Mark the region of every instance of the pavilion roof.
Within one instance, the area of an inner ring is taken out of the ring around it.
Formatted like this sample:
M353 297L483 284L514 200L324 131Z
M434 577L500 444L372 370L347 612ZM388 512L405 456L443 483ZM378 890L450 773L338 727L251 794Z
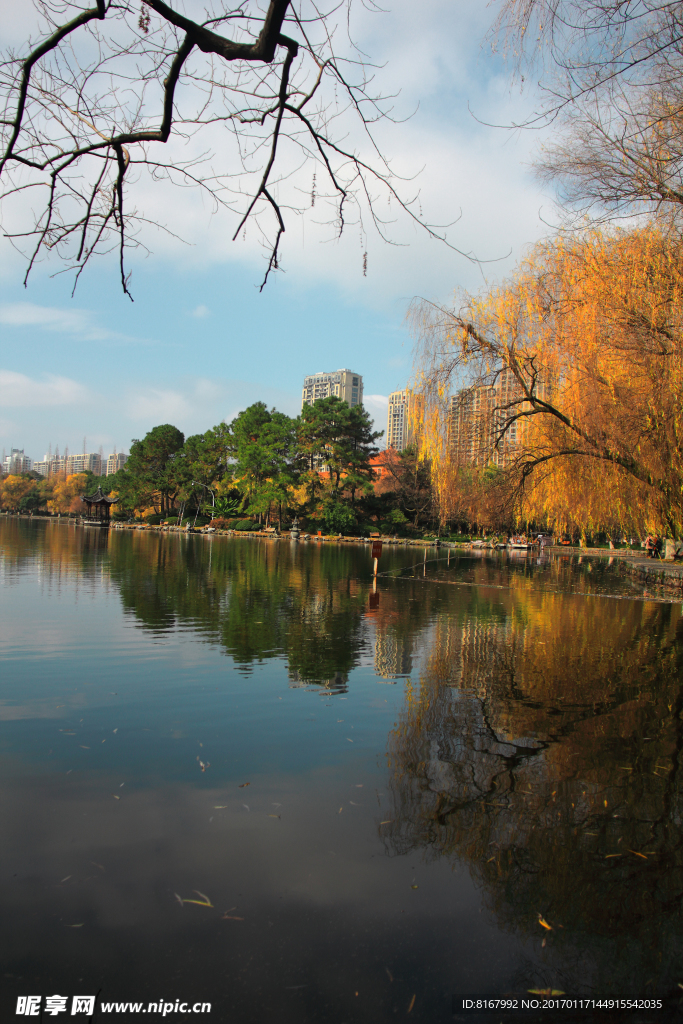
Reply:
M100 485L97 490L93 495L89 496L85 495L81 496L81 500L88 505L110 506L118 502L119 498L110 498L104 495Z

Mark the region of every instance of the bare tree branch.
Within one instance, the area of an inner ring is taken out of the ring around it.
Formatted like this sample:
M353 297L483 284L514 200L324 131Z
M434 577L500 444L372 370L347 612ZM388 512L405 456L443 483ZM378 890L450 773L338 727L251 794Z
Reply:
M224 216L233 218L229 234L235 239L254 222L265 240L267 265L262 288L272 271L280 268L286 214L305 215L310 188L297 185L308 169L322 168L332 189L317 189L320 203L329 205L339 233L343 232L353 208L357 225L368 215L382 240L394 242L376 208L380 192L398 203L399 208L431 236L449 244L444 226L430 225L418 216L372 136L372 123L392 114L385 99L373 94L364 56L355 49L335 50L335 19L341 18L352 0L342 0L328 12L321 11L314 0L270 0L265 10L254 0L230 7L227 0L210 0L200 19L164 0L143 0L142 14L136 0L98 1L94 7L79 11L78 0L64 0L58 7L36 2L42 24L38 44L27 43L26 54L7 53L0 61L0 196L3 200L3 232L18 248L27 245L27 278L39 258L59 259L77 281L91 258L117 250L122 291L130 297L130 274L124 266L131 249L147 247L146 233L152 220L138 204L148 187L185 186L199 189ZM42 204L32 203L34 221L27 227L28 208L18 200L29 190L44 192ZM159 159L159 145L169 152Z

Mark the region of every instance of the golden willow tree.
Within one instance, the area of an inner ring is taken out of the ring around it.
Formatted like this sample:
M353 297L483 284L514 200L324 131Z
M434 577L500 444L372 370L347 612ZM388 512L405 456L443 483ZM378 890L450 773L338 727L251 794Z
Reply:
M420 455L431 460L443 519L451 517L458 480L467 465L497 462L507 485L508 502L531 517L545 520L559 528L578 525L585 529L665 530L677 538L683 529L683 343L681 327L683 292L683 240L678 232L652 225L633 231L588 231L581 236L558 237L537 246L509 281L478 296L466 298L459 309L437 308L424 302L414 305L413 321L418 337L416 387L424 396L425 408ZM465 424L467 444L459 446Z

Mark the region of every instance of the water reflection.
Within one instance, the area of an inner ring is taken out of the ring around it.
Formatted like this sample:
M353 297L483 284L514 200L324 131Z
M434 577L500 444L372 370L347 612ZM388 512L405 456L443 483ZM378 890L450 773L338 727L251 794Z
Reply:
M501 927L533 943L533 951L515 983L523 991L532 984L558 986L569 992L635 993L672 991L681 980L683 863L680 757L682 742L683 622L678 606L596 600L520 591L500 598L487 616L440 617L419 683L407 688L405 706L388 744L394 821L385 830L386 849L395 856L421 850L426 858L468 863Z
M418 993L411 1020L449 1020L449 992L558 987L571 992L667 994L682 983L683 825L679 763L683 738L683 628L680 606L626 599L634 588L604 562L457 556L400 549L386 555L374 594L367 548L86 530L71 525L3 521L2 581L14 590L6 614L5 644L26 630L10 668L13 706L2 707L6 806L12 807L5 846L10 970L56 979L68 960L64 929L82 921L94 937L79 956L104 964L163 945L162 980L196 977L186 950L196 948L229 1001L239 989L235 1021L279 1012L280 993L310 985L307 1007L280 1015L289 1021L395 1019ZM73 622L72 593L102 608L102 628L69 653L61 623L51 626L49 672L33 660L49 649L40 628L60 601ZM181 915L172 893L198 890L220 896L220 913L239 902L248 927L227 933L222 918ZM331 998L319 996L326 984L319 967L321 948L339 966ZM77 897L56 885L73 874L76 852L83 881ZM37 584L42 605L28 585L23 605L15 602L24 581ZM37 907L45 922L41 950L33 923ZM252 982L241 973L250 963L259 965ZM13 882L18 865L27 866L21 886ZM361 1011L354 992L371 992ZM68 934L68 950L78 942L81 932Z

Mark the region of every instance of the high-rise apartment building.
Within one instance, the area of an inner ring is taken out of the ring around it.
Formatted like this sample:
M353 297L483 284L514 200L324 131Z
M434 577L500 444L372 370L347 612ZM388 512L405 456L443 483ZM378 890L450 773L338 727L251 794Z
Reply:
M33 465L33 461L30 457L26 456L23 449L12 448L10 455L4 458L2 466L3 473L8 474L19 474L32 471Z
M70 475L90 471L96 476L104 475L110 471L106 468L110 459L123 459L124 464L127 457L123 454L111 456L106 464L98 453L82 453L72 455L68 454L62 455L47 453L43 460L34 463L34 469L44 477L48 477L58 474Z
M333 372L322 372L305 377L302 394L302 406L310 405L319 400L334 396L338 397L352 407L363 405L363 380L362 376L348 369L341 369Z
M108 476L115 473L124 466L128 457L125 453L115 453L110 454L106 462L106 472L103 466L103 474Z
M448 439L453 458L459 465L486 465L493 464L503 467L510 465L521 439L523 421L517 420L511 423L503 434L503 428L515 411L523 411L529 406L524 402L520 403L524 393L510 368L504 368L499 374L494 384L477 386L462 390L450 398L448 422ZM539 396L543 397L548 390L541 384L537 389ZM515 410L512 403L519 403Z
M386 447L401 452L416 440L416 422L419 417L419 412L422 401L421 396L416 395L408 389L393 392L389 395L387 419L386 440Z
M47 453L42 461L38 461L34 463L34 469L44 477L48 477L57 474L66 472L67 464L67 458L64 456L54 455Z
M82 453L78 454L70 455L66 458L66 473L68 475L90 471L96 476L101 476L101 460L98 453Z

